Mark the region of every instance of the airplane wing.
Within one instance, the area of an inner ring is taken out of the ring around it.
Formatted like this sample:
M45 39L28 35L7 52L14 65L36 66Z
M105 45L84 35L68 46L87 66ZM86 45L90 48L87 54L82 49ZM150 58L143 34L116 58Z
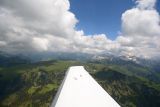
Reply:
M120 107L120 105L104 90L91 76L84 68L83 66L72 66L74 67L70 67L66 73L66 75L55 97L52 103L51 107Z

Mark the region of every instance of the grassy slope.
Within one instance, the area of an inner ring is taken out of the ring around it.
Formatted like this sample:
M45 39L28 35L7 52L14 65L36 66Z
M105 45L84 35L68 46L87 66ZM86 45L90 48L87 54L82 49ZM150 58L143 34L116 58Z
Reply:
M65 74L65 72L69 66L78 65L84 65L85 67L98 82L103 86L106 91L112 95L119 104L124 107L157 107L160 103L159 98L160 100L160 85L150 81L142 76L134 74L134 71L140 73L144 74L149 71L144 68L138 68L132 67L132 72L124 66L124 67L116 65L107 65L91 63L85 63L73 61L47 61L45 62L41 62L33 64L29 64L11 67L5 68L0 68L0 107L11 107L9 106L16 107L48 107L52 101L61 82Z

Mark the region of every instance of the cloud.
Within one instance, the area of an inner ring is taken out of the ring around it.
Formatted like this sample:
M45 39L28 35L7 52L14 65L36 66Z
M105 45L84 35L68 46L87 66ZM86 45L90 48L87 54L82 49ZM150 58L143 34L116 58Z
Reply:
M75 27L78 22L78 21L73 13L69 11L70 7L69 1L67 0L15 0L11 3L10 0L1 0L0 3L0 31L1 33L0 38L5 44L1 43L1 51L5 51L9 53L16 53L14 54L23 53L21 54L30 53L41 52L45 51L52 52L81 52L88 53L97 52L101 52L105 50L106 44L111 45L115 45L110 42L113 42L105 37L107 36L103 34L95 35L88 36L84 35L83 31L79 31L75 30Z
M49 51L52 46L48 46L53 44L49 42L57 42L57 38L59 42L60 38L66 38L67 42L71 39L67 39L72 37L75 32L74 28L77 22L77 20L74 15L74 14L69 11L69 1L67 0L15 0L11 3L10 0L1 0L0 3L0 21L1 19L0 26L0 40L2 40L7 44L0 50L10 52L14 50L15 53L29 53L39 51ZM56 45L61 45L61 43L57 43ZM46 36L51 34L51 37ZM63 48L63 43L62 46Z
M87 35L82 31L84 30L79 31L74 28L78 22L78 20L72 12L70 12L70 4L68 0L13 0L12 2L9 0L0 0L0 51L1 51L13 54L29 54L43 52L53 53L56 52L75 52L95 54L108 53L108 52L113 54L122 55L134 56L141 57L154 57L159 55L160 47L159 39L160 33L160 17L159 13L155 10L155 6L156 0L137 0L135 7L123 13L122 18L122 30L121 34L117 36L116 40L110 40L105 34Z
M160 43L156 42L159 41L160 41L160 16L158 12L156 11L154 7L155 7L156 0L136 0L137 6L129 10L128 10L122 14L122 36L118 37L117 40L122 46L123 47L132 47L132 51L129 52L134 54L133 55L140 57L147 57L145 58L155 57L159 56L160 52L159 54L160 46L159 48Z
M137 3L137 7L141 9L154 9L156 1L157 0L137 0L136 3Z

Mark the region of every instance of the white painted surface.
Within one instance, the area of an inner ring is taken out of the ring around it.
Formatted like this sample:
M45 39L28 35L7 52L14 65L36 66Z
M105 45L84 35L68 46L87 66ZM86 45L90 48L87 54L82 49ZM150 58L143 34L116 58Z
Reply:
M116 101L98 84L89 74L83 67L84 66L75 66L69 68L67 73L66 74L65 78L63 81L58 93L57 94L51 106L52 107L120 107Z

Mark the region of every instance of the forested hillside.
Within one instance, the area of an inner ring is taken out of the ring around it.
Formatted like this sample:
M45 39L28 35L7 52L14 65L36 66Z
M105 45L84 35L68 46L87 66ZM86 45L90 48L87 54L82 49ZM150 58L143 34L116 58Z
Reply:
M123 65L117 64L102 64L94 62L89 62L67 61L53 60L51 61L46 61L34 63L22 64L18 64L14 66L6 66L8 67L2 66L0 68L0 107L49 107L65 74L69 66L79 65L83 65L85 68L103 87L122 107L158 107L160 104L160 83L152 81L149 77L144 75L150 75L150 69L139 66L133 65L135 66L124 64ZM128 69L127 70L127 66L132 66L132 68Z

